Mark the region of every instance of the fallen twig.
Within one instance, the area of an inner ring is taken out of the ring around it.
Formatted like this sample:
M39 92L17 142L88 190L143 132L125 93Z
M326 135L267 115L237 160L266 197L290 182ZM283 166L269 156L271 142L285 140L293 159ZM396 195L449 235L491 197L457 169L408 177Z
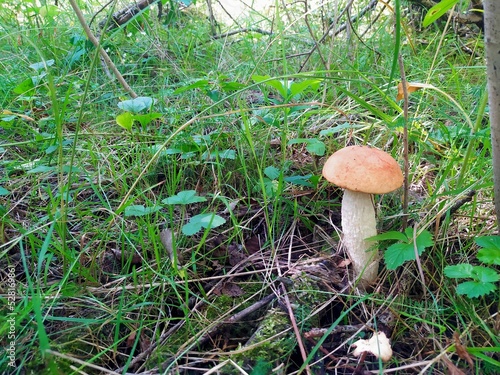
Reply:
M102 47L99 40L95 37L86 22L82 12L81 11L75 0L69 0L70 3L79 21L87 36L92 43L97 49L106 64L111 70L123 88L129 93L132 98L137 98L138 96L132 88L128 84L125 80L112 61L109 56L106 52Z

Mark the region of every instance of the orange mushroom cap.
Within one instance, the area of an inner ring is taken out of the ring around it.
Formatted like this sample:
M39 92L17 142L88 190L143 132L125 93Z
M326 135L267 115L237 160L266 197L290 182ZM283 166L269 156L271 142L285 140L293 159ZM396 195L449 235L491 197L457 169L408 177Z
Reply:
M371 194L384 194L395 190L401 186L403 182L403 175L400 167L394 158L387 153L381 150L367 146L349 146L337 151L329 157L324 165L322 173L325 178L330 182L342 188L353 191Z

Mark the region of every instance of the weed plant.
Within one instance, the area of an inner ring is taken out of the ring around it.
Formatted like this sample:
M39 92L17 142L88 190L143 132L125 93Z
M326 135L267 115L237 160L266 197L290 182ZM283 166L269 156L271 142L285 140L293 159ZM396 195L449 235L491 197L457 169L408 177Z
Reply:
M300 6L287 1L265 12L251 12L240 26L255 30L213 39L201 2L182 11L172 11L160 22L149 7L125 26L101 35L101 42L121 73L142 99L134 102L110 75L67 5L3 4L0 13L0 252L1 307L0 338L6 355L0 356L0 372L9 374L148 373L196 374L219 373L352 373L360 369L406 373L459 373L494 374L500 372L499 299L494 276L490 292L471 298L457 292L457 283L446 270L457 265L481 266L476 238L495 234L492 198L491 148L485 102L485 73L481 33L464 38L451 29L432 25L424 31L406 27L401 49L408 81L432 84L440 90L421 90L410 95L408 125L410 198L405 262L382 268L375 288L362 292L351 285L339 242L341 192L320 178L325 156L349 144L368 144L388 151L403 165L403 103L396 100L397 79L390 80L395 55L394 15L378 6L347 32L332 33L318 42L339 12L330 4L309 11L307 21ZM369 357L359 363L351 354L350 343L378 328L390 333L394 354L387 364ZM381 250L393 245L402 229L401 191L376 199L381 233L393 233L381 239ZM287 343L279 350L263 341L245 345L270 311L282 311L286 318L273 325L270 341ZM426 234L426 249L412 255L411 235ZM311 281L304 277L318 263L328 268L329 279L320 273ZM476 193L452 215L449 210L473 189ZM250 358L244 353L254 348L275 355ZM87 20L97 11L92 1L83 7ZM303 339L313 328L324 329L323 336ZM296 325L306 353L301 353L292 326ZM318 48L305 63L304 54L317 44ZM360 1L350 12L360 11L369 1ZM490 270L496 273L498 261L489 261ZM472 46L473 54L465 53L464 44ZM292 305L285 305L284 295L291 297ZM221 34L232 29L219 24ZM339 327L355 329L342 334Z

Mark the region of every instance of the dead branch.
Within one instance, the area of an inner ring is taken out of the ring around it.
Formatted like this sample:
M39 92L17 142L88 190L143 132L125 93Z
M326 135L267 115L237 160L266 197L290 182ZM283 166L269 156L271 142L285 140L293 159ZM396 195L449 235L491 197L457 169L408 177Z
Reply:
M370 10L376 7L378 0L371 0L370 3L357 14L351 17L350 17L349 21L344 23L336 29L333 35L335 36L346 30L348 26L354 24L360 19ZM338 23L333 21L331 25L323 35L318 41L311 49L308 53L306 58L303 62L298 72L301 72L312 55L316 50L321 43L329 36L330 36L333 29ZM342 17L344 13L347 13L347 11L352 4L354 0L351 0L345 7L343 11L339 14L337 18Z
M235 30L212 36L211 39L220 39L224 38L241 33L246 33L253 32L260 33L260 34L272 36L273 34L272 32L268 31L258 28L240 28L242 29Z
M151 5L157 2L159 7L159 18L161 17L162 9L162 2L157 0L140 0L132 4L121 10L116 12L112 16L111 21L107 26L107 31L109 31L119 27L123 25L129 21L142 11ZM102 30L106 25L107 20L105 19L99 23L99 26Z
M129 93L132 98L136 98L138 96L125 80L112 61L109 56L100 44L100 41L95 37L87 24L83 15L75 0L69 0L72 7L80 23L86 34L89 39L98 50L101 56L106 64L111 70L123 88Z

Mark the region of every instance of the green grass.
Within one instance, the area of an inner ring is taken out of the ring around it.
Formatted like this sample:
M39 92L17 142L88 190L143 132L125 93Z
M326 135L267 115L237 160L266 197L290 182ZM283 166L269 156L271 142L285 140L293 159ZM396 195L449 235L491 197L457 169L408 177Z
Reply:
M93 49L81 39L81 30L71 10L62 6L55 18L36 16L14 22L10 7L0 9L0 188L0 268L2 315L15 317L15 325L0 321L0 336L3 349L14 341L16 367L9 367L9 356L0 356L0 372L16 374L99 373L103 371L196 374L220 366L225 373L257 373L255 368L282 368L285 373L319 370L353 372L358 364L348 345L375 329L389 331L395 356L385 365L369 356L361 367L368 370L393 369L402 374L425 370L437 375L454 366L469 370L468 352L476 374L494 374L500 370L498 292L472 300L456 293L456 280L445 277L444 267L464 263L477 264L475 237L494 234L491 158L487 111L481 104L485 87L485 62L461 51L456 35L433 26L422 32L403 35L402 52L408 81L431 83L439 89L414 92L409 102L410 192L409 222L432 233L434 245L418 259L389 272L382 264L378 285L366 294L349 286L343 253L339 247L341 191L327 184L319 175L326 156L347 144L369 144L388 151L403 165L403 102L395 102L397 80L389 83L394 54L393 18L385 13L362 38L342 33L320 45L327 67L315 52L299 74L304 57L286 57L314 46L301 9L287 9L296 22L275 21L272 37L254 32L210 40L210 26L200 11L188 8L167 26L150 17L139 31L135 22L104 37L103 46L138 95L156 99L152 109L162 117L128 131L116 124L120 102L130 99L114 79L108 77ZM401 231L401 190L376 199L380 232ZM189 219L205 212L220 215L225 224L187 236L182 231ZM276 338L245 345L262 321L274 325L272 311L285 312L286 324L276 323ZM304 342L305 357L300 351L288 312L293 305L295 324L302 335L317 327L326 331ZM189 189L206 201L171 205L161 201ZM280 299L224 325L226 320L273 293ZM478 193L452 217L445 216L448 209L473 188ZM270 15L253 13L247 25L271 30ZM317 40L325 30L319 13L312 12L308 19ZM302 92L288 96L286 82L310 82ZM481 36L465 40L482 56ZM284 337L294 349L279 351L274 344ZM15 89L27 79L35 84L28 93ZM167 249L160 239L166 228L173 236ZM54 64L36 71L30 65L51 59ZM8 291L15 290L14 311L9 311ZM14 269L15 287L8 287L8 269ZM141 204L144 212L132 215L128 209ZM438 216L445 217L439 229L432 225ZM265 353L270 357L251 358L252 353ZM327 148L324 156L316 147L321 143ZM354 24L361 35L366 25ZM330 333L343 326L347 333ZM292 305L285 304L285 289ZM261 83L255 76L268 76Z

